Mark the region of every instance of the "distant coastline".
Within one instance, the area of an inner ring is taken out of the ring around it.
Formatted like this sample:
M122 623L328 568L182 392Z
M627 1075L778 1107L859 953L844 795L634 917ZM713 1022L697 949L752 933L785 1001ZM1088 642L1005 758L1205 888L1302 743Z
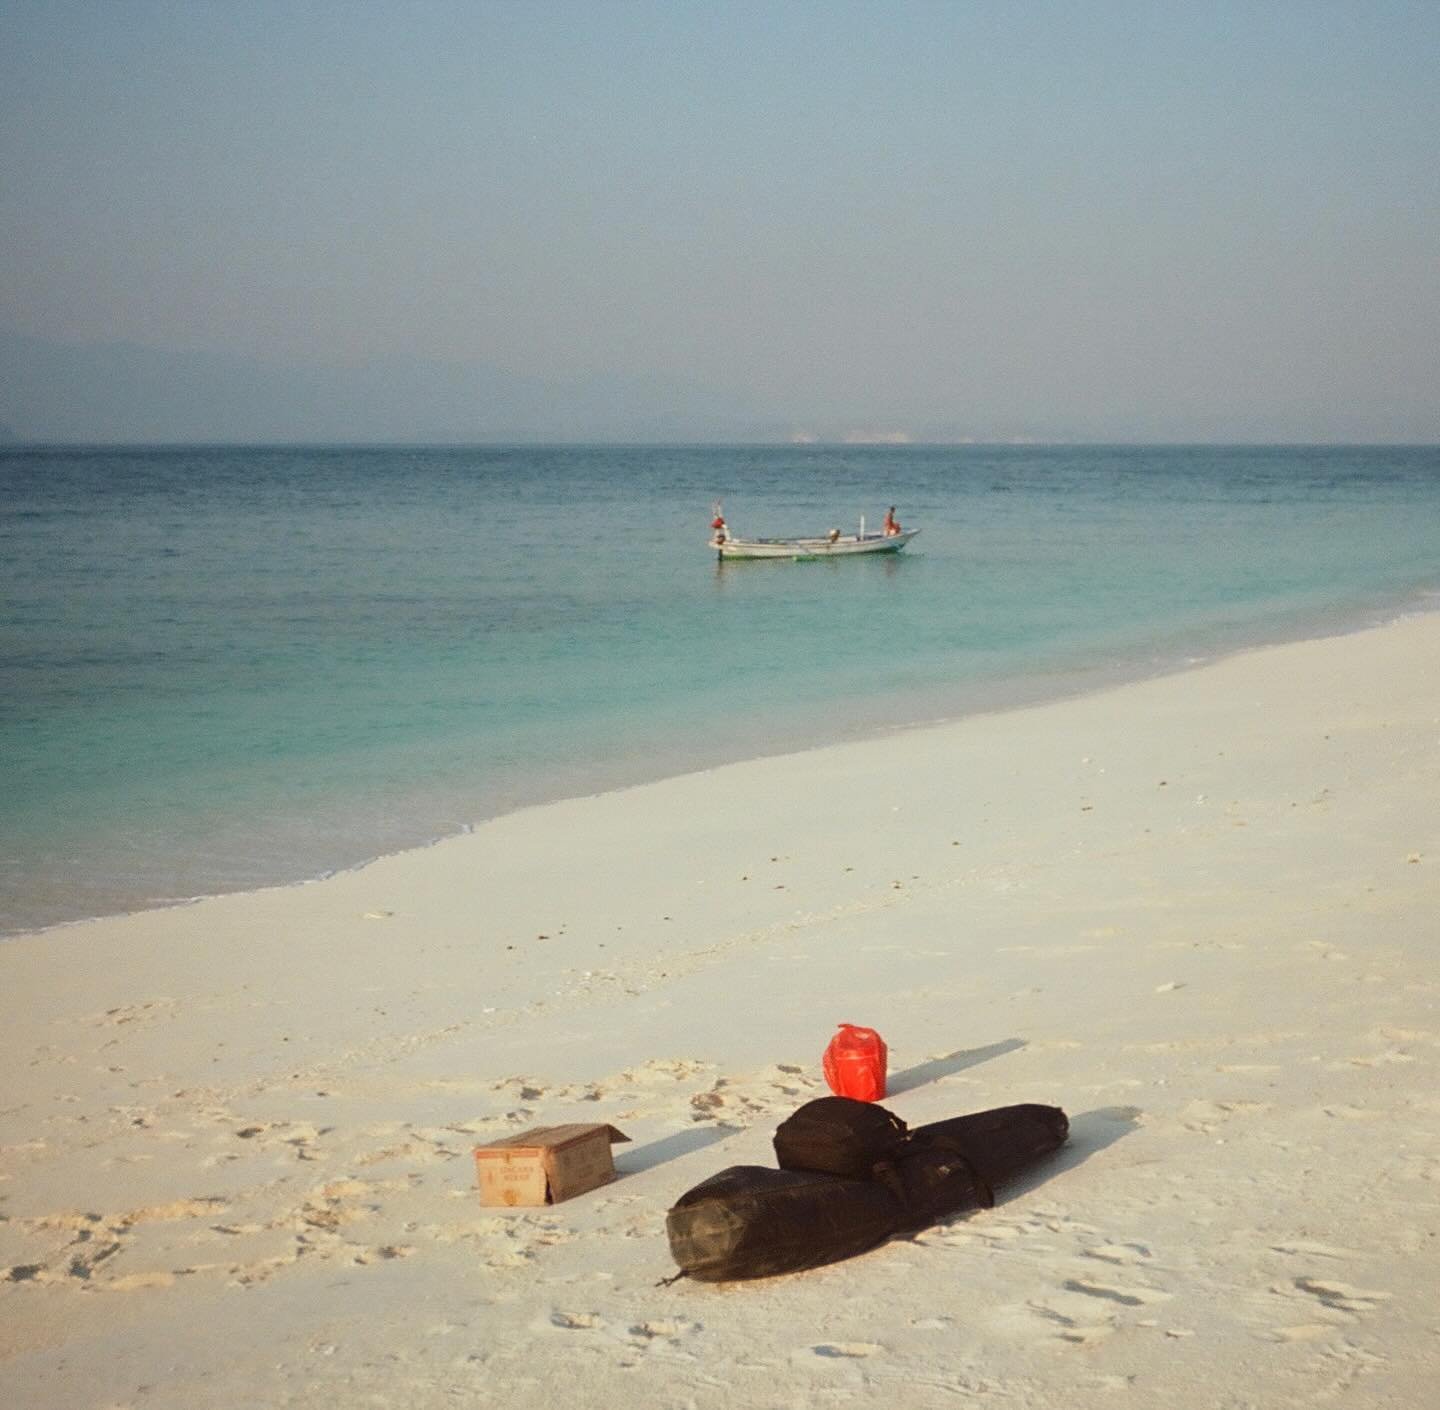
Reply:
M1380 420L1336 405L1321 413L1256 416L1219 404L1198 411L1159 404L1140 418L1100 408L1037 407L1017 395L992 405L937 415L876 401L852 405L782 405L733 389L662 373L527 374L484 361L456 361L380 355L357 363L300 364L205 349L147 346L129 342L64 342L0 328L0 418L12 431L0 444L138 446L413 446L492 445L798 446L1139 445L1426 445L1440 442L1433 406Z
M900 433L886 437L762 437L708 440L603 438L552 439L515 436L461 439L270 439L240 440L213 438L142 440L80 440L23 436L0 426L0 449L47 451L345 451L582 450L586 449L689 450L764 449L768 450L827 451L868 448L919 452L952 449L1002 450L1006 449L1167 450L1440 450L1440 439L1392 440L1198 440L995 437L913 438Z

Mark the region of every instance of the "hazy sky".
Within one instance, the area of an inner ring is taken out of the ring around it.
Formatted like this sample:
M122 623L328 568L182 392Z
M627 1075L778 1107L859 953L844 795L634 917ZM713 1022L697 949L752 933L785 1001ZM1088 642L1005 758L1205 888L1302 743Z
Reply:
M724 0L329 3L0 0L0 329L49 339L226 352L301 364L417 358L480 362L529 377L666 376L739 398L796 427L1155 438L1440 440L1440 0L1219 0L728 3Z

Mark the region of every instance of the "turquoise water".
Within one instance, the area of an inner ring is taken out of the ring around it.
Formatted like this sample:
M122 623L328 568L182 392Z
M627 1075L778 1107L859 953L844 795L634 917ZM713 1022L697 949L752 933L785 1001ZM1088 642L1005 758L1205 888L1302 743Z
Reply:
M0 928L10 930L322 874L534 802L1152 673L1253 643L1348 628L1434 605L1440 592L1440 450L1433 448L612 448L0 450L0 892ZM705 547L711 502L719 496L735 533L786 534L878 523L889 502L921 537L896 558L717 565Z

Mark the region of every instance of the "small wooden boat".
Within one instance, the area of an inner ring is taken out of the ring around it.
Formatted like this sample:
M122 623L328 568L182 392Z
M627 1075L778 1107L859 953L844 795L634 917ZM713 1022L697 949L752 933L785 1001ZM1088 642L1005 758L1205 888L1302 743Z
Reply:
M920 531L911 530L893 534L874 533L800 538L761 538L745 539L726 536L712 538L709 545L716 550L719 560L770 559L806 560L876 553L894 553L904 548Z

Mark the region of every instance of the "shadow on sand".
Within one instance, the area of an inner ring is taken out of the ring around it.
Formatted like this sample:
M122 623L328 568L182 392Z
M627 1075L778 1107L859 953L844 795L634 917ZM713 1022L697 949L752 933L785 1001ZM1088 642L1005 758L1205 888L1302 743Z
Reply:
M618 1174L637 1174L711 1146L744 1128L722 1124L706 1123L678 1131L639 1146L616 1149L615 1162ZM887 1098L942 1079L989 1060L1026 1047L1025 1041L1014 1037L974 1049L959 1050L889 1075L887 1083ZM1120 1137L1128 1127L1115 1128L1115 1133L1106 1136L1105 1113L1133 1110L1128 1108L1108 1108L1101 1112L1087 1113L1072 1120L1070 1140L1055 1159L1034 1172L1040 1180L1082 1161L1086 1155ZM1100 1123L1093 1132L1091 1118Z
M616 1150L615 1161L617 1172L622 1175L642 1172L715 1144L736 1133L740 1128L731 1126L708 1123L679 1131L633 1148Z
M974 1049L958 1051L889 1075L886 1086L887 1098L944 1078L989 1060L1026 1047L1025 1040L1012 1038Z
M1110 1106L1080 1113L1071 1117L1068 1141L1052 1156L1041 1161L1004 1186L1003 1191L997 1190L997 1204L1007 1203L1018 1196L1027 1193L1085 1162L1092 1156L1119 1141L1139 1127L1142 1109L1131 1106Z

